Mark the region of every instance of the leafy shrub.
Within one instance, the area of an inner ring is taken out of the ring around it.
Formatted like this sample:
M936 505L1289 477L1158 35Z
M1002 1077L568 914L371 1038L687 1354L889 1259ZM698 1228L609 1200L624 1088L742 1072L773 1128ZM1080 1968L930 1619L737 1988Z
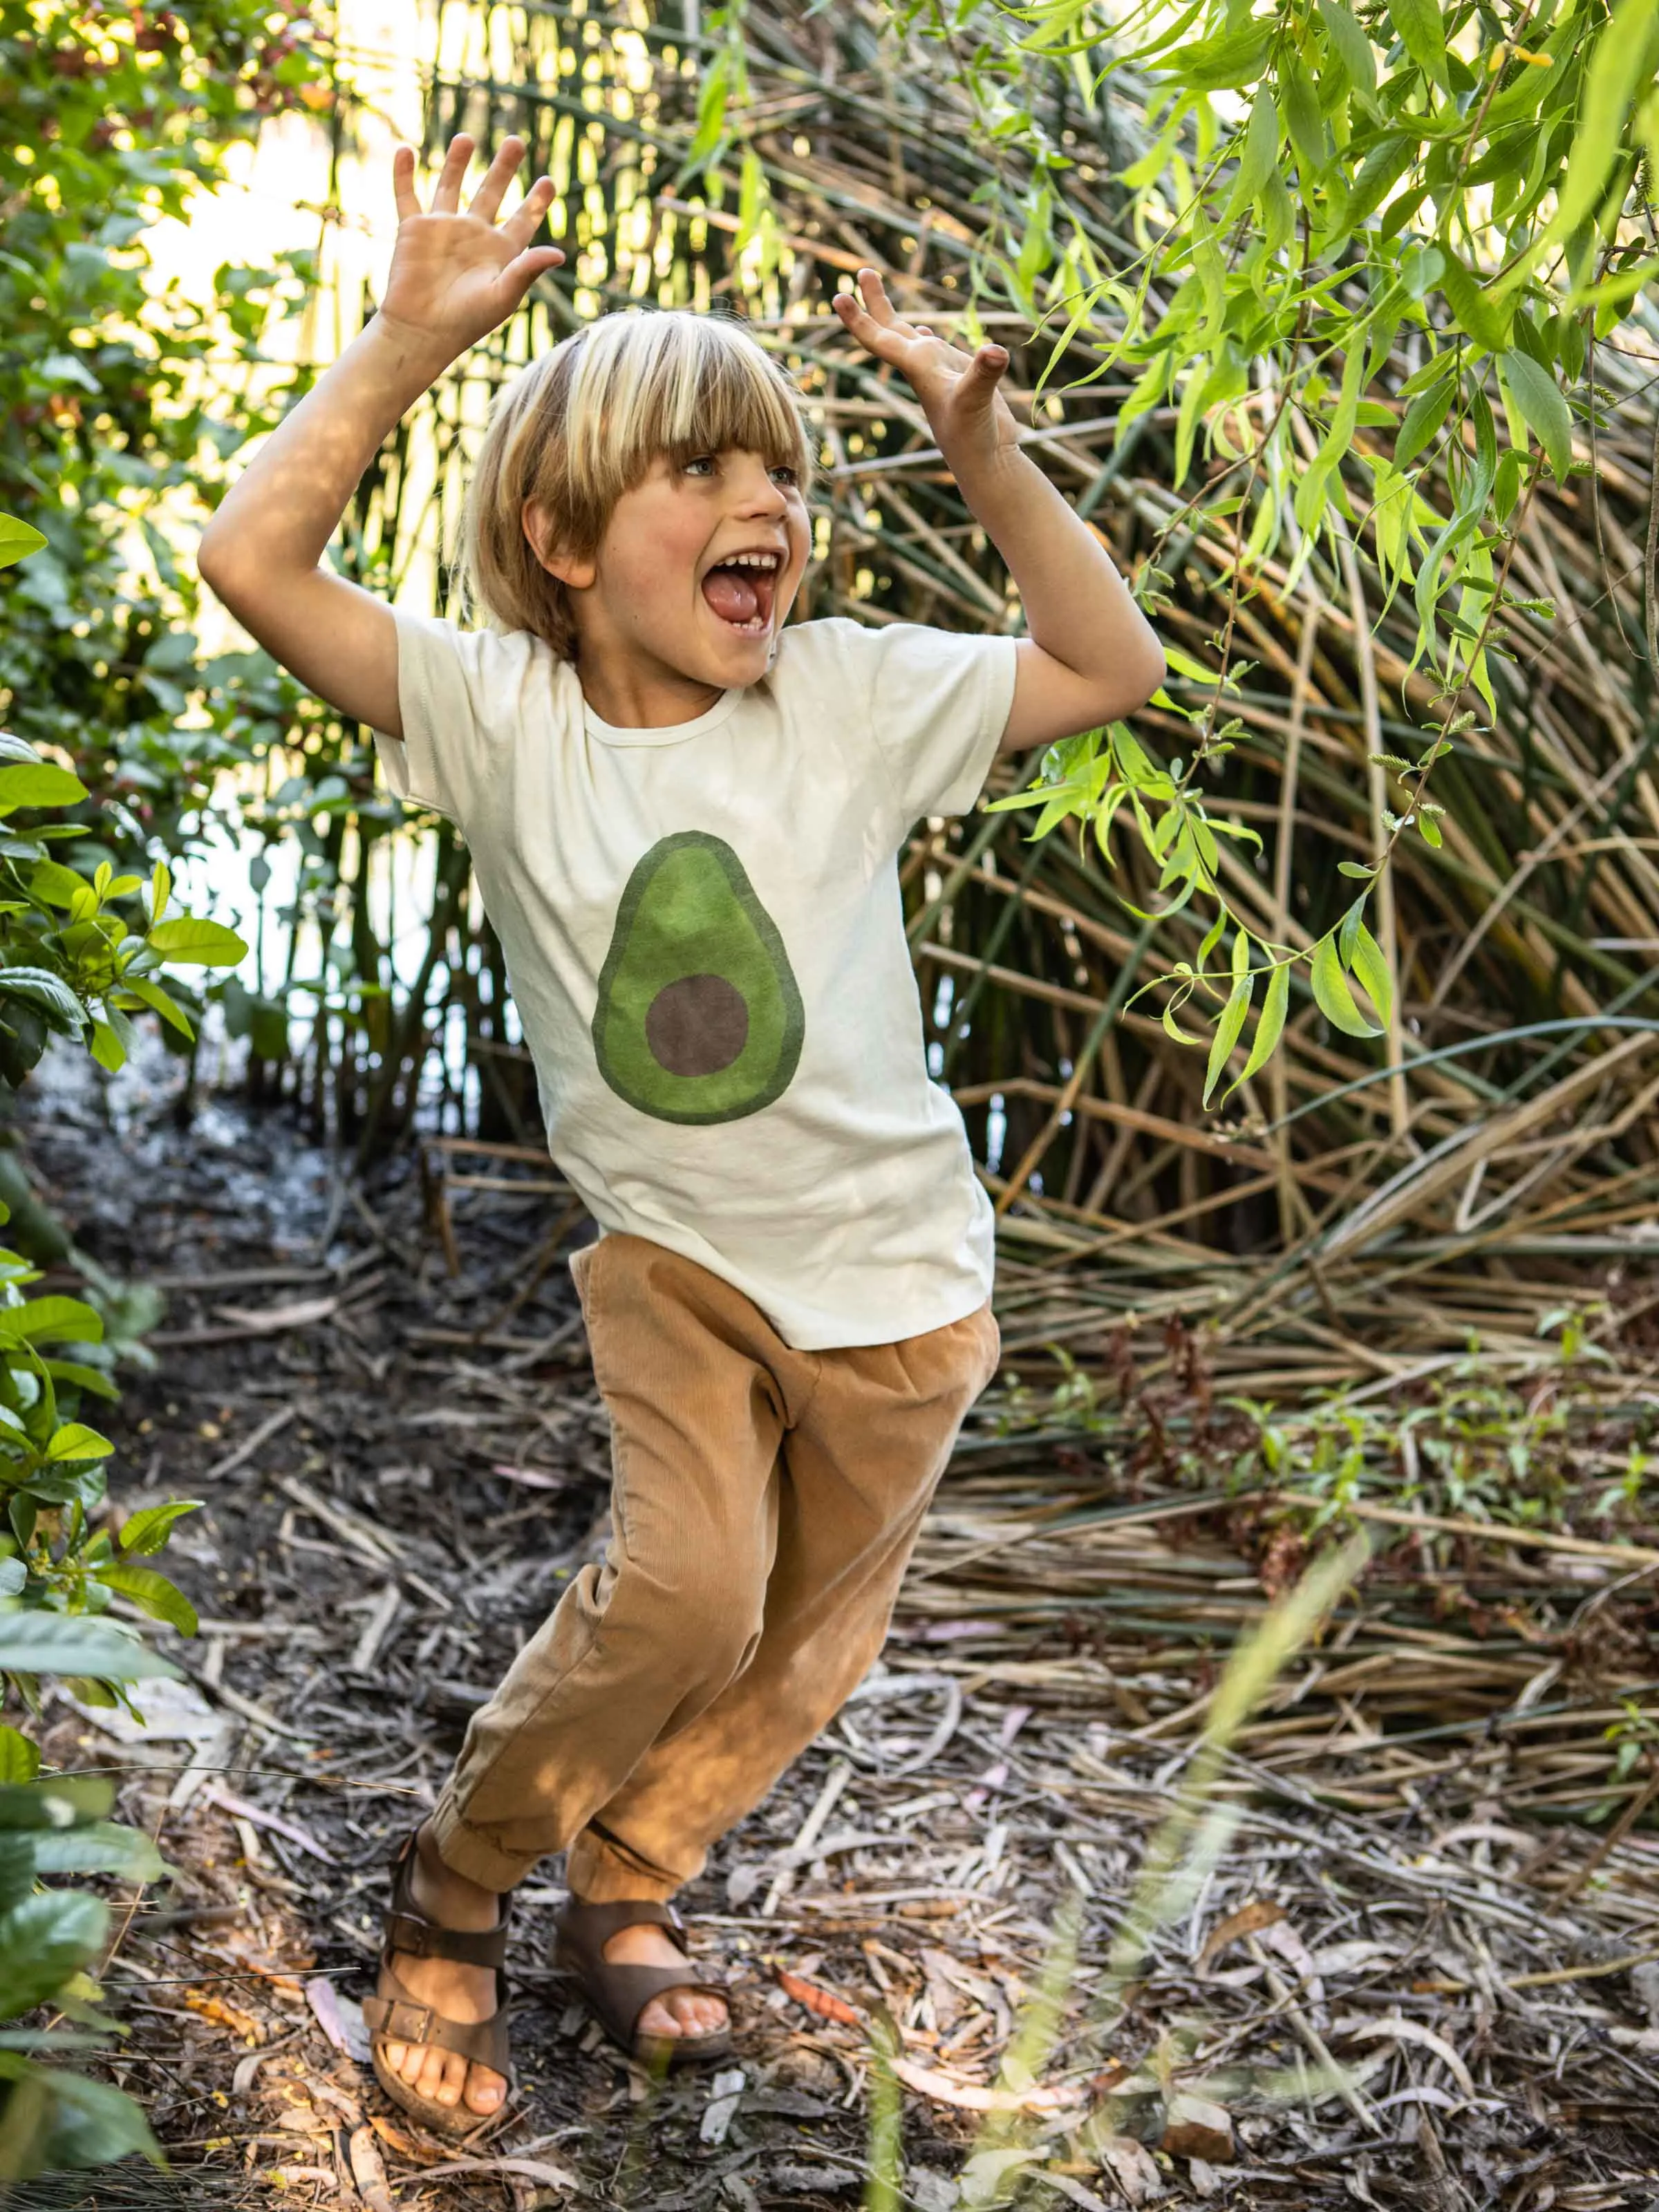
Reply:
M193 1502L167 1502L130 1516L117 1534L100 1525L111 1442L81 1416L83 1400L118 1395L100 1351L104 1322L93 1304L67 1295L27 1296L41 1273L23 1254L0 1248L0 1680L27 1712L39 1713L41 1675L67 1677L84 1702L115 1704L131 1681L173 1671L106 1614L116 1600L191 1633L196 1617L185 1595L149 1564ZM107 1906L88 1891L43 1887L43 1876L103 1873L144 1881L164 1871L149 1838L108 1820L114 1789L106 1778L42 1777L38 1747L15 1727L0 1724L0 2022L12 2022L49 2002L74 2028L0 2027L0 2180L159 2151L136 2104L114 2087L40 2062L40 2057L91 2048L112 2030L89 1973L107 1942ZM188 1035L191 1021L162 982L164 960L231 966L246 950L234 933L192 916L171 914L168 870L118 877L105 860L88 876L52 856L53 842L84 836L84 823L58 822L18 829L16 814L85 800L85 785L20 738L0 732L0 1078L15 1089L54 1036L81 1042L106 1069L123 1064L134 1014L147 1008ZM39 532L0 516L0 566L45 544Z

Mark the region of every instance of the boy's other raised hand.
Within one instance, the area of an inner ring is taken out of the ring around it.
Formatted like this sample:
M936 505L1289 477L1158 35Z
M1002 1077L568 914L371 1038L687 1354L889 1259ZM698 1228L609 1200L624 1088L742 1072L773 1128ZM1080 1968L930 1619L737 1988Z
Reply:
M415 154L407 145L395 149L392 178L399 226L380 315L404 326L452 361L512 315L537 276L564 261L559 248L530 245L555 194L551 179L538 178L510 216L495 220L505 193L525 155L524 141L515 136L504 139L465 211L460 209L461 191L476 141L464 132L451 140L428 210L423 213L414 188Z
M1018 425L999 387L1010 358L1005 348L988 343L970 353L936 336L928 325L906 319L891 306L879 272L867 266L856 272L857 293L836 294L833 304L844 326L872 355L897 368L917 394L942 452L952 461L994 459L1001 450L1018 447Z

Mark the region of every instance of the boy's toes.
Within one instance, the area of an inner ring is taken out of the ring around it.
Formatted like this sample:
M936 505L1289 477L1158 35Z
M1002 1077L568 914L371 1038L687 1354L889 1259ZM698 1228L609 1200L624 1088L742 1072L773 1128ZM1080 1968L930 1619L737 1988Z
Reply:
M719 2032L727 2025L726 2008L720 2000L684 1990L669 1991L659 2002L666 2014L666 2027L656 2031L694 2038Z
M422 2095L441 2104L453 2104L456 2100L454 2091L445 2092L451 2055L434 2047L425 2047L422 2051L422 2063L415 2085Z
M465 2100L469 2108L483 2117L494 2112L500 2108L505 2086L501 2077L489 2069L475 2066L468 2070Z

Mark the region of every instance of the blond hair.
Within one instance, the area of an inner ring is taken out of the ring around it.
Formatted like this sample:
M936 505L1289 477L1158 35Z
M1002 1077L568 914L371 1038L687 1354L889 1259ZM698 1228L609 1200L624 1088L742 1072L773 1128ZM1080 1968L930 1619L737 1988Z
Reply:
M463 522L465 593L469 609L504 630L534 630L563 659L574 659L576 641L569 589L542 566L525 534L521 516L528 501L546 512L558 550L580 560L592 557L620 496L642 481L657 459L681 461L733 448L760 453L770 466L792 466L805 491L811 476L811 451L795 392L787 376L733 316L676 310L625 310L606 314L570 336L514 377L497 394L467 493Z

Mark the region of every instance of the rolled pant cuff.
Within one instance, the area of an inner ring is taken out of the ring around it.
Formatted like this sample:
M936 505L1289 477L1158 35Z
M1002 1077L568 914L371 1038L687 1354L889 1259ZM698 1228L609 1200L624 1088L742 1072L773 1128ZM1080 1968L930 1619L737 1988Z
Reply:
M586 1904L650 1899L666 1903L681 1886L679 1880L658 1869L648 1874L635 1858L616 1850L590 1830L583 1830L572 1843L567 1855L566 1880L571 1893Z
M542 1854L525 1857L504 1852L482 1831L469 1826L447 1799L441 1800L428 1825L440 1858L452 1872L500 1894L517 1887L533 1869Z

